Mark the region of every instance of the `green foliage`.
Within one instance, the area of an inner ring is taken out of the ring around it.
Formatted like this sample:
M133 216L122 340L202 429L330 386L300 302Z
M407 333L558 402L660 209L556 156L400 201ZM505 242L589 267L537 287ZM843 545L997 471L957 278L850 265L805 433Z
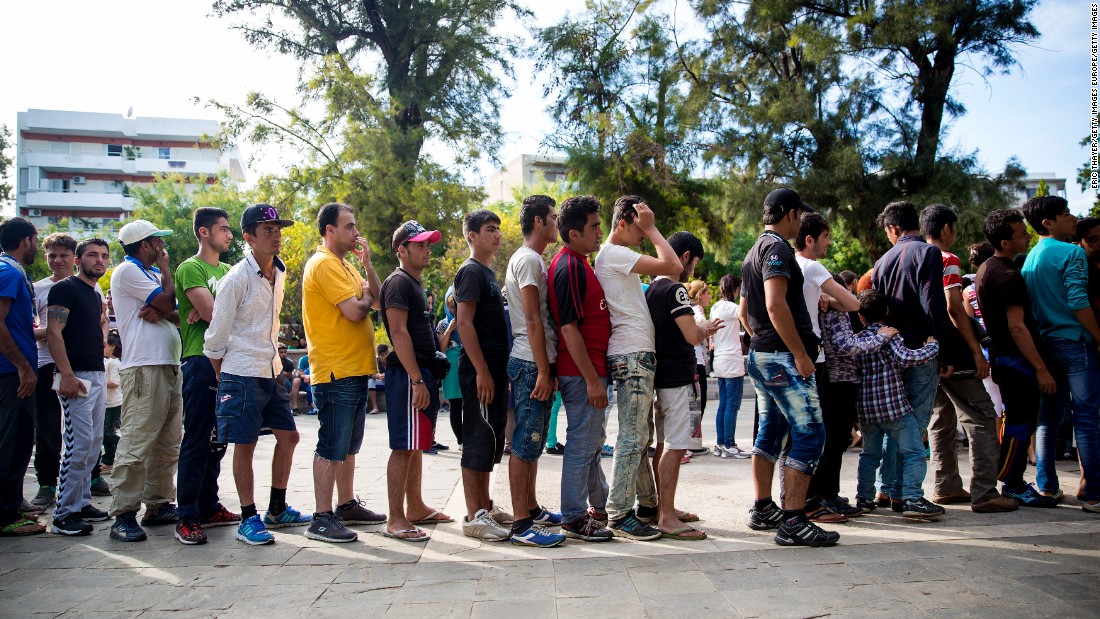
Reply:
M14 161L8 154L8 150L13 146L12 135L6 125L0 124L0 211L4 211L12 203L13 197L13 188L9 176L9 172L13 169Z
M1040 179L1035 193L1033 197L1040 197L1047 196L1050 194L1048 185L1044 179Z

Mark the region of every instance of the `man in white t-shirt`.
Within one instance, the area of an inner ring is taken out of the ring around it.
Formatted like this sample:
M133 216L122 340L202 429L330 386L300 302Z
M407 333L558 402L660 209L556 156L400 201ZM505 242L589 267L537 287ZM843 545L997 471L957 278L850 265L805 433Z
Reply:
M615 202L612 218L612 231L596 257L595 274L604 290L611 322L611 333L608 347L607 366L617 394L618 434L614 453L613 472L608 505L609 527L616 536L639 540L652 540L661 537L660 531L649 524L656 518L657 495L651 465L646 453L652 431L651 415L656 365L654 329L639 275L678 277L683 267L676 253L656 227L653 213L639 196L622 196ZM635 251L648 238L658 251L656 258Z
M147 504L141 525L176 524L179 516L174 505L176 468L182 436L182 377L180 371L181 339L177 329L179 323L174 283L162 237L170 235L171 230L160 230L147 220L135 220L120 228L118 239L126 254L125 259L112 273L111 286L123 351L120 374L123 397L120 435L112 475L113 502L109 513L117 518L111 528L111 538L127 542L143 541L147 536L135 518L142 503Z
M815 361L818 393L826 432L826 441L822 457L811 479L805 508L808 518L815 522L845 522L851 517L862 515L862 510L839 500L838 493L842 455L850 440L853 419L840 411L847 403L830 402L823 346ZM820 303L823 293L833 308L845 311L857 311L860 307L858 300L847 288L833 279L829 271L817 261L825 258L832 243L828 222L819 213L804 213L801 218L801 227L795 240L796 260L804 275L803 293L815 336L822 337L819 322Z

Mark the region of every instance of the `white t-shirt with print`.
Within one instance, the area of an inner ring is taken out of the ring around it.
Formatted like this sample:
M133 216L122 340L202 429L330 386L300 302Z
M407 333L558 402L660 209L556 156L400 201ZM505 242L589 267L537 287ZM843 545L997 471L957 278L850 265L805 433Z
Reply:
M628 247L613 244L608 240L601 247L597 256L594 271L604 291L612 326L608 349L608 356L640 352L655 352L654 329L639 275L630 271L643 255Z
M822 285L833 277L825 267L815 260L796 255L796 260L804 275L803 293L810 318L814 334L820 338L821 334L818 317L819 313L819 303ZM824 353L823 348L819 353L816 363L824 363Z

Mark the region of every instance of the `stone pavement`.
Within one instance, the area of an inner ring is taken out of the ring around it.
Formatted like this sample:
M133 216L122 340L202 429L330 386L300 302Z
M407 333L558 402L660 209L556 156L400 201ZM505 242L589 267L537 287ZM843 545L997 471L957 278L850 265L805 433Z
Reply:
M171 527L149 527L149 541L128 545L108 539L109 523L99 523L91 537L41 536L0 541L0 617L246 617L271 612L273 617L574 617L823 617L827 616L966 617L1097 617L1100 613L1100 516L1083 512L1075 498L1054 510L1020 510L1010 514L978 515L965 506L949 506L946 518L937 523L913 523L883 509L835 528L842 533L840 545L827 549L789 549L775 546L770 535L749 530L745 521L751 498L749 460L724 460L701 455L682 469L678 506L699 513L710 539L700 542L679 541L587 543L572 540L555 549L528 549L500 543L481 543L463 536L458 523L435 526L428 544L415 544L383 538L376 527L359 527L360 541L336 546L306 539L301 528L276 530L276 544L252 548L234 540L232 527L211 528L207 545L184 547L174 540ZM425 500L459 520L464 510L458 468L459 455L444 414L438 425L441 440L453 449L425 458ZM370 507L385 512L386 421L383 415L368 416L366 439L357 468L357 491ZM287 500L304 512L312 511L311 453L316 437L316 417L299 416L301 438ZM542 457L537 492L542 503L557 507L561 457ZM750 445L753 402L745 399L737 428L741 446ZM225 505L238 510L227 454L221 480ZM493 494L504 507L510 503L505 466L493 476ZM856 449L845 456L844 493L854 494ZM1059 462L1064 487L1076 488L1077 463ZM257 496L263 510L270 470L257 466ZM257 462L268 463L274 440L265 436L257 450ZM713 414L704 418L704 436L713 441ZM36 492L32 470L25 480L28 498ZM612 412L608 433L613 437L616 423Z

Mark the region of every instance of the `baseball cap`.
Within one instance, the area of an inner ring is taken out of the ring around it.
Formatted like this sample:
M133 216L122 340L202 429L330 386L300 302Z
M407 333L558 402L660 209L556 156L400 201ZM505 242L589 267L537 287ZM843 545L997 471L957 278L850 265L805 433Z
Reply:
M274 222L283 228L291 226L295 224L294 220L280 219L276 210L269 205L260 203L246 208L241 217L241 227L242 229L255 224L270 222Z
M792 190L784 188L780 188L774 190L767 195L764 202L764 210L765 214L776 215L781 215L792 210L800 210L806 212L817 212L813 208L803 202L800 198L799 194Z
M163 237L173 235L173 230L164 230L158 229L156 225L144 219L139 219L130 222L125 225L119 230L118 237L119 242L123 245L130 245L144 240L150 237Z
M424 226L415 220L409 220L401 225L393 234L391 246L394 251L400 246L412 242L427 242L430 244L438 243L441 239L441 233L437 230L430 231L426 230Z

